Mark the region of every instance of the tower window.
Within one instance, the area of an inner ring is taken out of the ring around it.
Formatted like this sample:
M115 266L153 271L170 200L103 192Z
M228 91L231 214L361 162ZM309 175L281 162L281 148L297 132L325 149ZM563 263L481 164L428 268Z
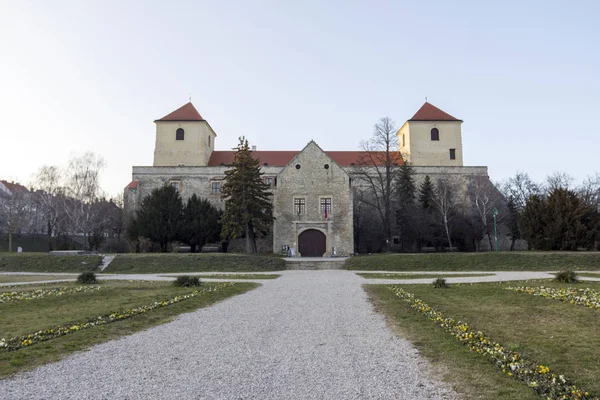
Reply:
M208 146L210 149L211 143L211 138L209 134L208 139Z
M305 214L305 198L295 198L294 201L294 210L297 215L301 215Z
M405 147L405 134L403 134L402 137L402 147Z
M455 160L456 158L456 150L454 149L449 149L449 153L450 157L451 160Z
M220 189L220 182L216 182L216 181L211 183L211 193L214 194L220 194L221 190Z
M434 141L439 141L439 130L437 128L433 128L432 130L431 128L431 140Z
M184 129L180 128L179 127L176 131L176 140L184 140Z

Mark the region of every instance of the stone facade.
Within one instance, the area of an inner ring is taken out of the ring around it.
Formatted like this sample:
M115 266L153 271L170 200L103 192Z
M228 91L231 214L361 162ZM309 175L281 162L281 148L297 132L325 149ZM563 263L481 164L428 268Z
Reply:
M360 189L361 181L357 175L362 152L324 151L312 140L302 151L253 151L253 155L259 159L265 180L272 186L275 222L273 227L271 249L278 254L285 245L295 249L301 256L303 252L326 256L351 254L355 252L353 209L355 192ZM207 199L218 208L224 208L224 201L221 197L220 187L233 159L233 151L214 151L216 133L190 103L157 121L154 166L133 166L132 181L125 189L124 197L126 216L138 210L143 199L153 190L166 184L176 186L185 201L194 194ZM428 174L433 180L450 177L466 189L469 178L487 177L487 167L462 166L462 142L460 126L463 122L426 103L398 132L399 147L405 158L411 158L418 184ZM427 142L433 128L439 131L439 140ZM449 148L455 148L454 160L448 154ZM183 139L178 136L177 129L185 131Z
M307 230L316 230L322 232L326 237L325 253L321 255L330 256L335 249L336 254L352 254L354 245L353 234L353 202L351 184L349 174L330 158L315 142L311 141L305 148L285 166L277 176L277 188L274 194L274 212L275 220L273 233L274 237L273 249L276 253L284 245L295 248L302 256L302 247L298 237Z

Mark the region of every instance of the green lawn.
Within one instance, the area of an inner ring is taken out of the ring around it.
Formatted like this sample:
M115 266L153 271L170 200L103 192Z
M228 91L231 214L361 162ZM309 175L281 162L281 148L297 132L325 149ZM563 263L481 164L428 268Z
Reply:
M444 253L422 254L383 254L365 255L349 258L346 263L346 268L350 270L377 271L496 271L513 270L542 271L551 270L555 271L567 269L578 270L600 270L600 252L485 252L483 253Z
M596 278L600 278L600 273L578 273L577 275L581 277L587 277Z
M252 280L275 279L280 277L282 275L274 274L208 274L206 275L195 275L201 279L241 279L239 280L245 279ZM165 277L171 277L170 275ZM173 277L174 279L177 277Z
M38 253L0 253L0 272L80 272L96 270L101 263L102 257L97 255L75 255L63 256Z
M194 292L194 288L175 287L171 282L138 282L106 281L101 283L101 290L91 292L71 294L58 297L50 296L41 299L22 301L0 304L2 319L0 326L0 338L8 338L62 325L85 321L110 313L169 299L179 295ZM179 314L207 306L224 299L257 288L258 284L249 282L236 284L216 292L213 292L124 320L87 329L11 352L0 352L0 377L30 369L45 363L55 361L73 352L110 340L170 321ZM37 286L27 286L26 291L38 288L47 289L55 287L74 287L79 285L74 283ZM16 289L0 287L0 291L12 291ZM214 284L204 283L205 288Z
M356 274L366 279L427 279L431 278L432 280L436 278L472 277L491 276L495 274L420 274L398 273L358 273Z
M108 273L167 273L190 272L257 272L285 270L285 262L280 256L258 254L254 255L223 253L197 254L176 254L144 253L142 254L119 254L103 272Z
M600 312L580 306L505 290L506 286L517 286L521 283L505 284L480 284L452 286L448 289L434 289L429 286L417 285L399 285L448 317L466 322L474 329L483 331L487 336L531 359L549 367L555 373L563 374L578 386L598 395L600 391L600 344ZM498 399L532 399L540 397L523 383L506 376L486 358L476 355L449 334L397 297L384 285L364 285L376 308L387 316L390 323L400 335L410 340L433 364L435 369L467 398ZM527 286L566 287L570 285L544 281L540 282L528 282ZM585 282L576 285L580 288L589 287L600 291L600 283Z
M78 277L75 275L71 276L61 275L0 275L0 283L25 282L48 281L52 280L67 279L74 279Z

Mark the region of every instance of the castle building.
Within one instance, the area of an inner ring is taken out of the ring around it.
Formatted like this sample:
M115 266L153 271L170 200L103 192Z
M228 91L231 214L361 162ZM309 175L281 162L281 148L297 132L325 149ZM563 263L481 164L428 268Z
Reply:
M315 141L310 141L301 151L265 151L253 150L253 156L259 160L265 181L272 187L275 220L269 246L273 252L279 252L285 246L293 247L300 256L348 255L355 252L353 215L354 193L361 184L358 178L358 169L365 170L361 163L364 153L360 151L323 151ZM225 205L220 190L227 169L231 167L235 151L215 151L216 133L190 102L160 119L156 120L156 138L153 166L133 166L131 183L125 188L124 197L126 214L131 214L139 208L143 198L153 190L166 184L174 186L185 200L194 194L207 199L220 209ZM465 178L477 176L487 177L487 167L463 167L461 121L426 102L413 117L405 122L397 133L399 151L413 167L419 180L427 174L433 178L451 176Z

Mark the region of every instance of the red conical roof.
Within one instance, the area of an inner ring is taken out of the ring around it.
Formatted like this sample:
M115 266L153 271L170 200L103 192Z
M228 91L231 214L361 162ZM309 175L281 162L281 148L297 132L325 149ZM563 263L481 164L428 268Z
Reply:
M423 105L409 121L461 121L431 104L426 101Z
M196 109L190 101L188 103L160 119L155 121L204 121L204 120Z

